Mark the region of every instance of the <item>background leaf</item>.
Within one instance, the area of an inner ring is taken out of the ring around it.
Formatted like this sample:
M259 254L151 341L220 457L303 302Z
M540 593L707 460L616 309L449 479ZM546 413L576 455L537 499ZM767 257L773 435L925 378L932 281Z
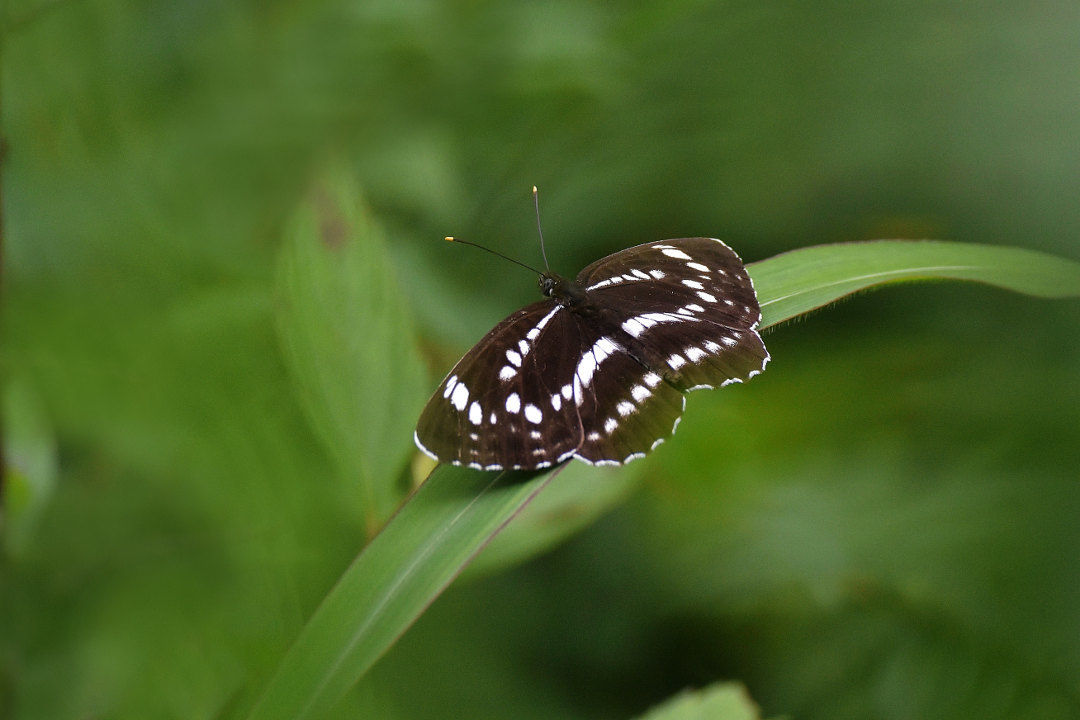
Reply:
M757 720L761 717L757 708L747 695L745 688L736 684L718 684L697 692L685 692L642 715L640 720Z
M59 472L56 443L41 406L41 401L31 386L17 378L11 378L3 391L3 404L0 408L5 456L4 474L0 487L4 512L3 537L5 549L17 557L32 540L40 514L48 507L55 489Z
M339 168L323 174L307 199L289 221L281 253L278 327L287 360L304 406L316 431L338 463L344 478L358 487L368 525L372 531L393 511L401 497L396 480L407 454L412 451L411 432L426 392L426 378L412 345L412 325L384 247L385 241L362 201L358 188L348 173Z

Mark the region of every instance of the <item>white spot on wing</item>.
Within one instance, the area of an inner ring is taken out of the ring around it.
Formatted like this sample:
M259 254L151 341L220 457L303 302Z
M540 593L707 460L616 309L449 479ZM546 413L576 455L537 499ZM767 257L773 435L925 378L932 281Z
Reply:
M708 293L700 290L697 294L699 297L708 302L714 303L717 302L716 297Z
M600 337L589 350L584 353L577 366L575 377L582 386L588 386L600 364L621 347L608 337Z
M684 318L672 313L648 313L642 317L654 323L675 322L684 322Z
M526 336L530 339L535 339L543 329L558 312L563 309L563 306L556 304L552 310L539 321L535 327L528 332ZM522 354L527 354L527 342L526 344L526 350L524 350Z
M520 354L511 349L506 350L506 356L510 363L516 367L520 368L522 363L522 358Z
M527 355L530 349L530 345L526 340L522 339L523 340L519 340L518 346L522 356Z
M648 275L644 272L636 268L631 271L633 275L640 279L646 280L650 279Z
M655 388L662 381L662 377L658 374L654 372L650 372L645 375L643 379L646 384L651 388Z
M630 392L636 402L641 403L645 401L652 394L650 390L642 385L635 385Z
M708 354L701 349L695 346L689 346L684 352L686 356L691 362L696 363Z
M666 256L684 260L692 260L691 256L690 256L681 250L669 247L662 249L662 253Z
M621 401L616 407L617 412L622 416L627 417L636 411L636 406L627 401Z
M583 356L578 363L576 371L576 377L580 380L581 384L586 386L590 384L594 373L597 368L596 360L592 350L588 350Z
M695 321L699 319L686 315L681 315L677 313L658 313L648 313L635 317L627 319L622 323L622 327L626 332L634 337L638 337L645 331L658 323L683 322L690 320Z
M610 435L618 426L618 422L613 417L609 417L604 424L604 429L606 433Z
M525 405L524 410L524 417L530 422L534 424L539 424L543 418L543 413L538 407L530 403Z
M572 396L573 392L573 387L569 384L565 384L561 389L561 394L565 400L570 400Z
M502 368L499 373L499 379L505 382L509 380L516 376L518 370L508 365Z
M619 276L606 279L587 287L586 291L598 289L623 282L623 278Z
M687 266L695 270L702 272L708 272L709 268L705 265L695 262L688 262Z
M645 331L646 327L636 318L629 318L622 323L622 329L632 336L637 337Z
M649 275L650 275L655 279L659 280L665 277L665 273L659 270L654 269L649 271Z
M458 381L457 375L453 375L447 380L445 389L443 395L444 398L449 398L455 387Z
M674 353L668 358L667 363L673 370L677 370L686 364L686 359L678 353Z
M681 281L683 285L700 291L704 287L702 283L698 281L687 279Z
M553 408L558 412L561 408L562 400L562 396L558 393L551 396L551 404Z
M472 424L479 425L483 420L482 410L478 402L473 401L469 410L469 419Z
M704 312L705 308L697 304L687 304L686 308L694 312Z
M468 403L469 395L469 391L464 383L457 382L451 394L450 401L453 406L459 411L463 411Z
M506 411L512 414L515 414L519 412L521 407L520 398L517 393L511 393L507 398L505 402Z
M618 347L611 339L605 336L600 338L594 345L593 351L598 364L600 363L614 352Z

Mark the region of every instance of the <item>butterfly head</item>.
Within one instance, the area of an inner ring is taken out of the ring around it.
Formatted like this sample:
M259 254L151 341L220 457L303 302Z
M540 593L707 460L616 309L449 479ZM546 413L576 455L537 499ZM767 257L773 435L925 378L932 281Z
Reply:
M543 295L553 299L567 307L578 305L586 299L585 290L579 285L551 271L545 271L539 275L539 285Z

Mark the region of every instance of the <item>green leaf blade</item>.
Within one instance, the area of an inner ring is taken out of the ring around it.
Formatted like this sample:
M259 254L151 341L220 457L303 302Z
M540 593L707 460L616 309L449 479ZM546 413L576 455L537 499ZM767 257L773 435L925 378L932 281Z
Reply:
M1057 298L1080 296L1080 263L1026 249L937 241L880 240L876 241L817 246L799 249L751 264L748 268L754 280L762 308L764 328L789 320L859 291L895 282L955 279L978 282L1038 297Z
M285 657L252 713L249 720L281 720L323 716L398 638L486 544L548 483L553 473L523 481L523 475L506 473L496 475L444 465L438 468L361 553L324 600Z
M395 280L384 237L360 199L359 189L347 173L333 170L320 178L311 195L292 215L279 259L277 327L286 359L301 403L311 424L347 480L359 483L369 528L375 528L396 509L401 494L394 481L411 448L412 427L426 392L426 375L413 344L412 319Z

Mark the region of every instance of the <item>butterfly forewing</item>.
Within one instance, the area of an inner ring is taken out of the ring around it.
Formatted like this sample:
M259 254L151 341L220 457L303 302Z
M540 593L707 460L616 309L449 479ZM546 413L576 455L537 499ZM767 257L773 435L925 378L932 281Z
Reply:
M685 403L682 392L745 380L762 371L770 358L756 329L761 314L751 280L738 256L720 241L706 238L683 238L640 245L603 258L584 269L575 280L585 296L555 289L550 299L525 307L498 324L449 373L422 413L416 432L416 444L435 459L484 469L538 469L575 457L591 463L618 464L643 456L675 431Z
M650 366L681 390L721 386L731 382L745 380L762 371L769 356L756 330L761 315L751 280L738 256L720 241L707 238L688 238L648 243L614 254L587 267L577 278L609 325L616 322L627 336L624 342Z

